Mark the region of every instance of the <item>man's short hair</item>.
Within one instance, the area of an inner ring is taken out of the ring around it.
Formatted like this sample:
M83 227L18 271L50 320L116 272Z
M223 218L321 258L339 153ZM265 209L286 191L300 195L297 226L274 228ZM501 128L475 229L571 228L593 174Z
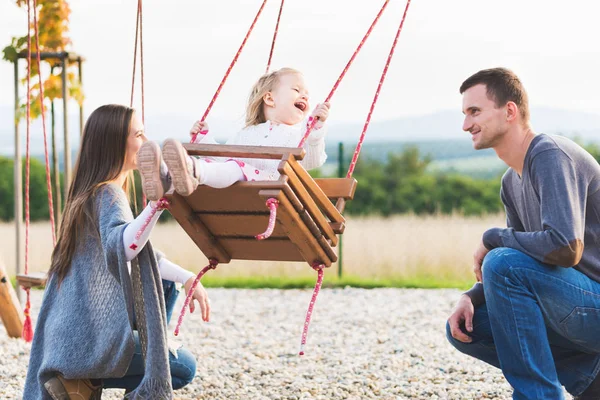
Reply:
M502 107L510 101L514 102L517 106L525 123L529 120L529 114L528 95L522 83L515 73L508 69L504 68L493 68L479 71L464 81L460 87L460 93L462 94L470 88L479 84L484 84L486 87L486 92L489 99L495 102L496 107Z

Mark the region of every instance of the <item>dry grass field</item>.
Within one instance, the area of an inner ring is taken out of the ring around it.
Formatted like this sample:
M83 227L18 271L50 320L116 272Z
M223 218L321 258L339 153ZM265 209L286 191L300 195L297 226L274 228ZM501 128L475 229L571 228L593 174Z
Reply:
M464 282L473 280L471 269L472 261L471 255L483 231L491 226L504 226L503 216L497 215L479 218L471 218L455 215L422 217L412 216L349 218L343 241L343 265L344 275L366 279L383 279L425 281L432 279L450 282ZM158 225L152 233L151 240L156 248L161 249L173 261L193 271L197 271L206 264L206 259L181 228L173 222ZM313 276L314 272L303 263L286 263L235 261L230 264L221 266L210 274L215 277L225 278L242 277L277 277L281 278ZM52 242L49 223L36 223L31 226L30 249L30 270L35 271L47 269L52 249ZM15 275L15 224L5 223L0 225L0 254L10 276Z

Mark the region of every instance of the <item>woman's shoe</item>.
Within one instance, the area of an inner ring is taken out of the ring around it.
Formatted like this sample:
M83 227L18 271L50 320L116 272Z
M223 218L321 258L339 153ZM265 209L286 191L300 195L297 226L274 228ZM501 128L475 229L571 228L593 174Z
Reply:
M62 375L57 375L49 379L44 385L44 386L50 395L54 400L101 400L102 386L101 381L95 379L95 384L89 379L65 379Z

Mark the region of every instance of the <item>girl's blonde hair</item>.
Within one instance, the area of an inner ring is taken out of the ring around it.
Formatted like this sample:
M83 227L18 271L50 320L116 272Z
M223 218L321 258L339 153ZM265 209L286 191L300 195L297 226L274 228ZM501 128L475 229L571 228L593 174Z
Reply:
M249 96L246 112L245 128L251 126L266 122L266 119L263 104L264 106L263 98L265 94L274 90L279 82L280 77L286 74L300 74L300 72L292 68L281 68L281 69L273 71L262 76L254 85Z

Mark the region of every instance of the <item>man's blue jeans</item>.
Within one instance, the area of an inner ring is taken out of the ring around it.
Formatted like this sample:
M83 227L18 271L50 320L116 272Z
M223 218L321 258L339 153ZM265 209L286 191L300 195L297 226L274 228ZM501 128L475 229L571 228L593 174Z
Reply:
M177 350L177 358L169 350L169 359L173 389L179 389L190 383L194 378L196 371L196 361L193 355L186 349L181 348ZM103 379L103 388L121 388L127 391L133 390L138 386L142 379L144 374L144 366L139 339L136 331L134 331L136 349L130 365L124 377L120 378ZM174 282L162 280L164 293L167 323L170 321L174 306L179 293Z
M600 283L596 282L573 268L565 268L544 264L521 252L508 248L496 248L488 253L483 262L483 281L486 303L476 308L473 321L473 332L469 334L473 339L471 343L463 343L453 338L447 323L447 336L450 343L460 351L502 369L503 374L514 389L513 399L525 400L540 399L564 399L561 384L573 395L580 395L600 372Z

